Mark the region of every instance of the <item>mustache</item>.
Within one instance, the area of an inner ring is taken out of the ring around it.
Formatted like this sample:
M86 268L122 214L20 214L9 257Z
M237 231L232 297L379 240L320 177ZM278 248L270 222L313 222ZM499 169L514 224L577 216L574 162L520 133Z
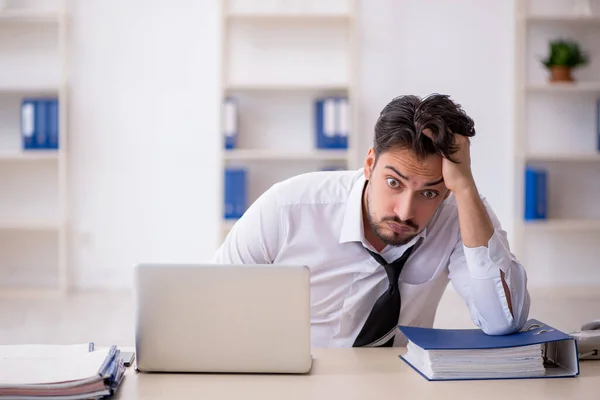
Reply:
M381 222L386 222L388 221L393 222L410 227L416 230L418 229L418 225L413 222L414 221L409 220L405 221L401 221L397 216L392 216L388 217L384 217Z

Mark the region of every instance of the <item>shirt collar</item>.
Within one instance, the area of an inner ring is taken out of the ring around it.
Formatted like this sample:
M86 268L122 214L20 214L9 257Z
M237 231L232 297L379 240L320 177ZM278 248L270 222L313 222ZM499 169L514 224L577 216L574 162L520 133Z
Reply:
M346 204L341 231L339 243L354 242L362 242L366 247L368 244L364 235L362 205L363 191L366 183L366 179L363 172L355 182L349 194ZM421 236L424 240L427 235L427 227L415 237L411 243L415 243Z

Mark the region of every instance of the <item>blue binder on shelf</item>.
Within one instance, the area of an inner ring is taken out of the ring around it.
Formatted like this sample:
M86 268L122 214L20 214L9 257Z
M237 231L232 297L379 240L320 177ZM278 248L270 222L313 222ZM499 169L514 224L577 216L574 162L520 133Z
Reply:
M59 103L57 98L23 98L21 104L21 128L22 146L23 150L57 150L59 147Z
M599 152L600 150L600 100L599 98L596 102L596 146Z
M36 136L36 99L22 99L21 106L21 130L22 146L23 150L28 150L35 149L37 137Z
M335 143L334 148L341 149L348 149L348 141L350 126L350 112L348 100L346 97L338 97L336 100L336 112L335 135Z
M226 150L234 149L237 147L238 129L238 106L236 100L230 97L224 99L222 106L223 107L222 114L223 118L222 129L223 129L224 145Z
M409 342L407 352L399 357L427 380L467 380L557 378L578 376L580 372L577 342L573 337L535 319L530 319L521 331L506 335L488 335L479 329L440 329L399 326L400 331L405 335ZM436 360L438 368L427 364L427 360Z
M55 150L59 148L59 103L57 98L47 100L46 105L47 116L46 120L48 125L47 131L47 135L46 148L49 149L55 149Z
M548 187L547 180L547 171L538 168L526 167L525 172L525 187L524 216L525 220L532 220L547 219L547 191Z
M337 100L333 97L327 97L325 98L320 98L315 101L315 137L316 147L319 149L335 149L338 145L338 141L336 137L336 116Z
M225 169L225 183L224 187L225 191L224 198L225 200L224 209L225 207L224 218L228 220L241 218L245 211L247 206L247 170L244 168L239 168L229 167Z

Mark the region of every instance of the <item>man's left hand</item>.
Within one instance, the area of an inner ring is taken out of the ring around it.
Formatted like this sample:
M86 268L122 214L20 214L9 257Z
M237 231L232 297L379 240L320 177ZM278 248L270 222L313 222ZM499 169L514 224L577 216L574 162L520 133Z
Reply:
M456 162L451 161L444 157L442 159L442 174L445 185L448 189L455 193L459 191L470 189L475 186L474 180L471 169L470 148L470 142L468 137L453 133L455 142L459 149L451 156ZM422 132L431 139L433 134L430 129L426 129Z

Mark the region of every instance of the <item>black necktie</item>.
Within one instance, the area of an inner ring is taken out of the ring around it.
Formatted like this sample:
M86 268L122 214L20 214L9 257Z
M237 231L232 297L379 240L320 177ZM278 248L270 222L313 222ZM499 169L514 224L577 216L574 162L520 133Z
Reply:
M389 334L392 330L396 329L398 324L401 306L400 292L398 282L401 271L412 251L414 247L414 245L405 251L401 257L392 263L388 264L382 256L367 249L373 258L379 262L385 269L389 282L389 286L386 292L381 295L374 305L362 329L355 340L353 347L362 347L371 345L370 347L392 347L394 339L393 335L386 343L377 346L373 345L375 343Z

